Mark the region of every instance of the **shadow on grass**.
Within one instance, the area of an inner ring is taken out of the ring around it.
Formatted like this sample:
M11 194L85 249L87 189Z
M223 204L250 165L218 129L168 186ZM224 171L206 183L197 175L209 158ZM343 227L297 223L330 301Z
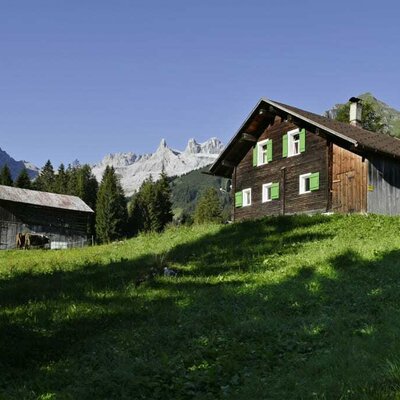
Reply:
M102 266L90 265L74 271L35 276L26 274L0 282L0 302L8 311L2 315L0 329L1 392L5 398L36 398L54 393L62 398L216 399L349 398L390 398L400 383L400 358L399 266L400 250L382 254L371 262L351 250L326 259L328 273L322 273L317 266L300 265L290 274L277 277L262 262L265 257L298 256L311 242L326 241L332 236L322 229L330 221L323 217L305 218L288 217L262 220L224 227L217 233L174 248L168 253L168 262L182 266L182 277L175 279L161 277L135 288L136 278L155 261L153 255ZM254 274L244 273L254 266ZM184 270L186 263L193 268Z

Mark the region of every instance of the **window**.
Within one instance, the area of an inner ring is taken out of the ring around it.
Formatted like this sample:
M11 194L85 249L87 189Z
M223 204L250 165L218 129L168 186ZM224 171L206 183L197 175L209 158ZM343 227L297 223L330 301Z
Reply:
M251 204L251 188L249 188L235 193L235 207L241 207L250 206Z
M300 175L299 180L299 193L302 194L308 193L311 191L310 188L310 181L311 173L307 173L307 174Z
M305 129L295 129L290 131L282 137L282 155L284 158L294 156L299 154L305 151L305 145L306 133Z
M268 139L258 142L255 148L256 154L256 165L258 166L266 164L271 161L272 161L272 141Z
M303 194L318 190L319 188L319 172L315 173L309 173L301 175L300 174L299 181L299 194Z
M279 199L279 182L275 183L271 182L272 183L263 184L262 187L262 202L268 202L270 201Z
M249 189L244 189L242 192L242 205L243 207L252 205L251 204L251 188L247 188Z
M294 129L296 130L289 131L288 134L288 156L294 156L300 154L300 133L299 129Z
M272 183L262 184L262 202L268 202L272 200L271 194L272 190Z

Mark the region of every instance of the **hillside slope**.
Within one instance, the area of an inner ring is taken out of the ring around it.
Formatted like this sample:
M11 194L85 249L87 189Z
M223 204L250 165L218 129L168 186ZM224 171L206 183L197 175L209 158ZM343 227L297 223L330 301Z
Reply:
M209 166L196 170L175 178L171 182L171 195L173 206L174 215L177 216L184 214L193 214L198 200L207 188L211 187L215 188L218 192L222 206L224 211L224 215L228 218L231 212L231 196L224 190L219 189L226 189L227 180L225 179L204 174L203 172L208 171Z
M400 218L353 215L273 218L224 226L202 226L171 229L160 235L142 236L127 242L79 250L51 252L3 252L0 261L0 341L0 397L6 399L298 399L391 399L400 396ZM178 271L178 278L158 277L140 282L151 267L160 268L166 265Z

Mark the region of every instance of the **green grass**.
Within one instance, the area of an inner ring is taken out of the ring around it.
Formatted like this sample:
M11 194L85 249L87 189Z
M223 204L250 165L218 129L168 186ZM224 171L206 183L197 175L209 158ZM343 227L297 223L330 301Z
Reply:
M127 242L78 250L0 252L0 399L326 399L400 399L400 218L353 216L306 216L271 218L231 225L172 228L160 235L144 235ZM159 277L138 286L134 283L152 267L167 265L180 272L178 278Z

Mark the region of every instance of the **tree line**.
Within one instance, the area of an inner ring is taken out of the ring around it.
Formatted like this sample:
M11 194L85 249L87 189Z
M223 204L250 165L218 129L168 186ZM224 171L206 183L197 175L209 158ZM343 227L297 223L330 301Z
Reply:
M27 170L23 169L15 181L13 182L10 170L6 164L0 171L0 184L22 188L61 194L78 196L90 207L95 211L94 217L89 222L87 228L87 236L94 236L99 243L106 243L135 235L141 232L154 231L159 232L163 230L168 223L172 222L173 216L172 209L171 192L168 178L164 172L156 182L151 177L144 181L138 191L128 203L118 177L113 167L106 167L99 185L88 164L82 165L78 164L66 167L61 163L56 173L50 160L45 164L37 178L33 181L30 180Z

